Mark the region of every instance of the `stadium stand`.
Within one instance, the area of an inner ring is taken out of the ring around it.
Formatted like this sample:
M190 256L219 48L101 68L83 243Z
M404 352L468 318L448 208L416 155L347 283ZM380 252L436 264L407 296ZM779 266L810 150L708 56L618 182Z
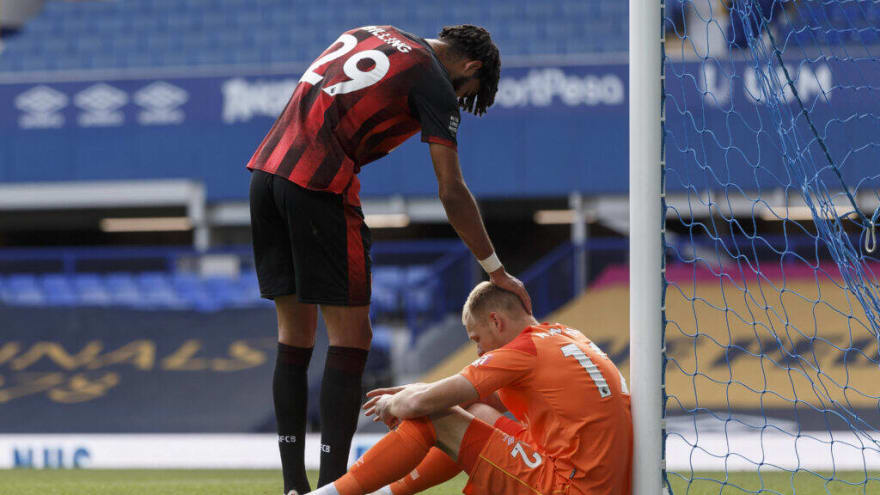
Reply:
M880 20L880 6L875 2L822 2L813 0L797 2L797 8L793 7L795 2L781 2L777 0L763 0L749 3L756 5L747 9L743 0L738 0L733 3L733 9L752 12L753 20L749 26L745 26L740 16L731 16L728 28L728 38L735 47L743 48L747 46L747 31L750 36L754 36L758 25L757 16L771 20L771 24L775 26L780 38L795 46L809 46L826 47L835 45L858 44L870 44L880 42L880 31L877 27Z
M627 44L626 2L540 1L513 1L494 0L477 3L459 0L438 4L421 2L403 5L393 2L377 4L354 4L349 1L311 2L219 0L128 0L99 2L47 2L44 11L29 22L14 36L5 41L5 49L0 56L0 71L52 71L76 69L114 69L235 65L263 66L272 64L309 61L326 48L328 38L354 26L376 24L392 24L423 36L433 36L444 25L468 22L487 26L506 56L624 52ZM585 29L583 20L588 17L592 20L590 29ZM334 15L337 8L343 15Z
M9 337L16 341L51 340L58 348L75 353L82 345L80 330L88 327L89 340L100 339L107 352L121 348L134 338L152 339L160 349L178 348L193 338L206 344L208 334L225 340L210 345L218 350L240 338L261 355L269 355L273 338L259 338L274 331L272 304L259 298L256 278L243 255L240 274L204 275L186 268L193 251L179 248L92 248L26 249L0 249L0 314L18 314ZM364 379L365 388L391 385L401 377L418 377L468 340L459 323L460 304L473 284L476 267L468 250L455 241L419 241L374 243L375 258L385 263L374 265L373 343ZM152 411L131 424L120 421L143 406L130 396L142 387L153 388L161 379L161 369L136 374L123 366L121 391L90 398L80 410L87 411L53 427L60 431L142 432L161 431L275 431L266 396L229 399L236 407L255 400L262 405L237 418L234 414L212 415L210 421L195 426L189 419L191 408L213 408L204 396L194 405L185 392L171 392L161 422ZM598 240L581 248L565 245L547 255L524 274L523 280L534 290L548 293L535 300L538 314L543 315L570 300L574 293L572 258L583 249L621 252L619 244L611 247ZM313 430L319 427L318 397L323 359L315 359L310 374L309 422ZM235 389L243 397L269 380L265 363L235 378L249 384ZM38 414L23 423L0 422L0 432L28 432L45 417ZM173 386L182 389L199 385L197 375L184 375ZM35 394L14 404L23 411L46 399ZM95 420L91 407L112 412L113 420L106 422ZM316 352L320 358L328 346L325 331L319 331ZM29 335L28 328L53 328L51 333ZM120 333L120 321L138 320L136 325ZM372 432L378 426L368 421L361 425L361 431ZM119 271L120 262L143 269ZM41 363L46 370L52 367L51 359ZM78 271L83 266L93 271Z
M35 274L31 273L18 273L0 276L0 300L9 305L46 306L124 306L154 309L194 309L208 311L238 307L262 306L266 301L260 298L256 275L249 271L236 276L214 276L204 277L185 272L140 272L77 273L69 275L62 273ZM419 313L429 311L435 291L439 288L436 271L428 266L417 265L413 266L376 266L373 290L376 294L377 313L400 313L403 307L410 307Z
M228 309L264 307L272 305L260 297L257 278L252 268L249 248L227 248L216 252L230 254L240 266L234 273L203 273L185 266L201 253L190 249L153 247L149 248L110 248L92 249L70 248L0 250L0 303L9 306L130 308L148 310L189 310L212 312ZM413 243L379 243L373 248L377 258L390 257L396 259L396 264L377 264L374 268L373 288L375 303L372 309L374 319L405 321L415 337L424 329L441 319L464 298L475 275L469 252L463 246L445 241L424 241ZM119 265L128 267L119 271Z

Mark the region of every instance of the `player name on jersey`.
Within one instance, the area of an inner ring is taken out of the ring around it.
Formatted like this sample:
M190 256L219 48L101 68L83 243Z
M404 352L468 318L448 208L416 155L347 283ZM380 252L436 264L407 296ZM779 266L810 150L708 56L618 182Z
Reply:
M411 51L412 47L401 40L395 37L384 29L377 26L368 26L363 29L394 48L403 53L407 53Z

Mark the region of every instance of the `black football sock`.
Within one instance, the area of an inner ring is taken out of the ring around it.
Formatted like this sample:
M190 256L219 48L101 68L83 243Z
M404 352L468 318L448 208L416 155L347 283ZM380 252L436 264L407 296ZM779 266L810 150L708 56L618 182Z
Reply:
M294 490L301 494L309 493L310 489L304 464L304 452L307 417L307 405L308 387L307 372L313 349L289 346L279 342L273 382L273 394L284 485L284 493Z
M352 437L356 429L362 398L362 387L361 380L369 351L357 348L330 346L327 353L320 397L321 439L320 469L318 487L331 483L346 473Z

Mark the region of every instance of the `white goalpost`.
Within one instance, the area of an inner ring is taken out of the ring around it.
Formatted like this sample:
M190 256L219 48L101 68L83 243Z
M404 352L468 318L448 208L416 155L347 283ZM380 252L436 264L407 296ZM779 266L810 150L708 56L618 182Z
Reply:
M871 0L799 2L684 0L629 0L629 210L630 376L634 427L633 494L690 493L875 493L880 485L880 389L875 385L880 359L880 260L874 240L880 219L880 144L877 132L880 119L880 5Z
M633 494L653 495L662 493L662 397L661 388L663 383L661 302L662 298L661 181L661 42L661 3L654 0L629 0L629 147L630 303L630 375L634 431Z

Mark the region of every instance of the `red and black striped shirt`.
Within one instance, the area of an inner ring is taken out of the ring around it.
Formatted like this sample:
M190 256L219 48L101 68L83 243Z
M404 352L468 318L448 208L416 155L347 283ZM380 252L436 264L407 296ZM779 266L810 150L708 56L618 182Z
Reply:
M259 170L285 177L304 188L343 194L349 204L359 205L359 182L356 175L361 167L387 154L421 129L423 141L443 144L455 148L457 128L460 120L457 99L448 73L425 40L390 26L368 26L346 31L306 70L287 105L247 165L248 169Z

